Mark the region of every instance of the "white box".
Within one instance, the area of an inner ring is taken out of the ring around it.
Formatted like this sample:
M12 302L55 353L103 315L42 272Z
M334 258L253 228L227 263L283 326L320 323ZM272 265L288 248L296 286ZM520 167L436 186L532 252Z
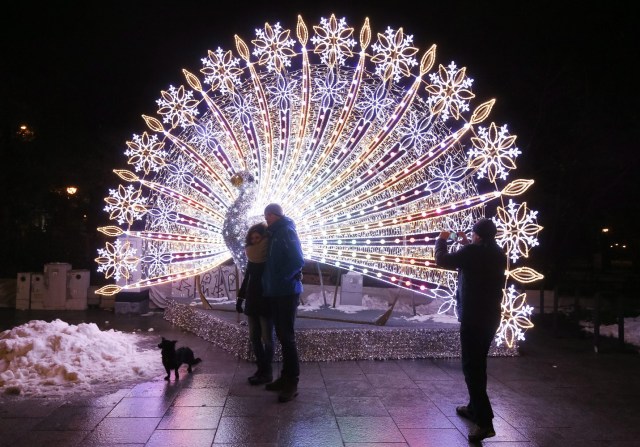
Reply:
M353 292L341 291L340 298L340 305L351 305L362 306L363 296L362 292Z
M15 308L19 310L27 310L30 308L31 290L31 280L32 272L22 272L17 274L16 293L16 303Z
M355 272L350 272L342 275L341 282L342 291L349 292L362 292L363 288L363 275Z
M71 310L85 310L87 307L87 301L90 278L90 274L89 270L70 270L67 275L67 292L65 308Z
M47 291L44 273L37 272L39 273L31 273L31 283L30 306L31 309L40 310L44 309L44 303L47 298Z
M363 298L363 275L355 272L349 272L341 276L341 296L340 301L341 305L356 305L361 306Z
M47 294L44 300L44 309L63 310L66 308L67 284L67 275L71 268L71 264L67 263L49 263L44 266L45 283L47 290Z

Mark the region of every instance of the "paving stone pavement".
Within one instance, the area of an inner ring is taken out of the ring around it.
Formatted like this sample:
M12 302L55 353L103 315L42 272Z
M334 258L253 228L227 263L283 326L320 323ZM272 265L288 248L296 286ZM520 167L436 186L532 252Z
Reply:
M466 389L458 358L444 359L302 362L298 397L290 403L278 404L276 394L251 385L247 381L255 366L166 321L160 311L145 315L122 315L96 308L85 311L18 311L0 308L0 331L34 319L51 320L57 317L71 324L94 322L102 329L110 328L125 331L155 329L148 335L150 346L164 335L192 348L203 361L190 376L183 370L179 381L164 382L163 374L152 380L105 389L97 386L94 395L68 398L29 398L0 395L0 446L62 446L283 447L378 447L469 446L466 436L471 424L455 414L455 406L466 403ZM640 397L640 358L637 351L603 339L596 354L591 337L564 325L559 329L543 317L530 329L517 357L490 357L488 363L488 390L494 408L496 436L482 441L485 446L557 447L628 446L640 445L640 413L636 408Z

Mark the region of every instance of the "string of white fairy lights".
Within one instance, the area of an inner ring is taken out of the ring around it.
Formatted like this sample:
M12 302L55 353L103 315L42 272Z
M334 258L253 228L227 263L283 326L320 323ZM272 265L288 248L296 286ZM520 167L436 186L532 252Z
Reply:
M513 200L531 186L534 180L518 179L507 182L520 152L506 124L482 124L489 116L495 100L488 100L472 108L472 79L453 62L435 67L436 45L421 53L401 27L373 35L367 18L355 39L355 29L333 15L311 28L299 16L294 34L277 23L256 30L251 49L242 38L235 36L236 54L217 48L202 59L201 77L184 69L186 85L168 87L158 100L158 117L142 116L149 130L133 135L124 153L131 168L114 170L124 184L110 190L105 209L117 224L99 228L102 233L117 240L98 250L98 270L118 282L101 288L98 293L109 296L123 290L160 284L199 275L233 258L237 265L244 266L243 238L250 224L261 220L265 204L278 201L297 224L306 259L357 272L441 300L440 312L455 312L455 273L436 267L433 260L433 240L443 228L469 231L475 220L494 206L497 240L510 257L505 277L503 318L496 340L511 347L531 325L531 311L520 285L542 279L541 273L520 264L538 243L537 212ZM128 241L132 236L143 241L139 252ZM141 279L131 280L137 270Z

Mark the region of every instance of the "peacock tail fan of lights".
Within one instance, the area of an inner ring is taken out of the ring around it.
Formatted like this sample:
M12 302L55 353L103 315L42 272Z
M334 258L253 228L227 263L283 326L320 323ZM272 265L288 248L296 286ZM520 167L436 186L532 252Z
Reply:
M457 63L436 64L436 45L421 52L401 27L374 34L367 17L359 29L333 14L311 27L299 16L294 30L286 29L279 23L263 25L249 42L235 35L235 51L218 48L204 56L199 74L183 70L184 80L161 91L156 117L142 115L147 128L127 141L124 153L131 168L113 170L122 182L107 195L105 210L116 224L98 229L115 241L98 250L98 271L117 282L98 289L99 294L112 295L123 290L146 287L199 275L232 260L240 267L245 265L243 241L248 226L263 219L263 208L270 202L280 203L296 223L306 259L350 270L440 301L439 312L455 312L456 273L434 265L434 240L442 229L457 229L468 232L479 217L490 216L498 227L497 241L510 256L505 278L502 322L497 334L497 343L513 346L532 325L522 284L540 280L543 276L528 266L518 266L538 243L537 212L514 200L534 183L530 179L507 180L520 153L506 124L486 123L495 101L490 99L473 106L472 78Z

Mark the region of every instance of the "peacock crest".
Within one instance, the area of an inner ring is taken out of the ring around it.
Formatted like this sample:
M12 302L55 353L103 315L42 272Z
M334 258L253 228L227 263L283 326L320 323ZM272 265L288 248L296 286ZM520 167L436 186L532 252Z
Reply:
M474 221L490 212L498 228L497 240L510 257L505 279L502 323L497 340L512 346L531 325L531 309L518 285L542 279L542 274L520 264L538 243L537 213L515 199L531 186L534 180L509 180L520 152L506 124L486 123L494 103L493 99L474 105L473 80L457 63L436 64L436 45L421 52L401 27L374 34L367 18L359 30L332 15L311 28L299 16L294 31L267 22L249 43L235 35L235 51L218 48L204 56L199 74L183 70L184 82L161 92L156 117L143 116L147 128L126 143L129 168L113 170L123 183L108 192L105 211L119 224L98 229L115 240L98 251L98 270L119 283L102 287L97 293L108 295L143 286L150 286L202 274L230 260L243 267L243 237L248 226L262 220L265 204L278 202L296 223L306 259L350 270L441 300L441 312L455 310L455 273L434 266L434 240L443 228L470 232ZM132 247L130 236L141 240L140 248ZM140 279L133 282L133 272L138 270Z

